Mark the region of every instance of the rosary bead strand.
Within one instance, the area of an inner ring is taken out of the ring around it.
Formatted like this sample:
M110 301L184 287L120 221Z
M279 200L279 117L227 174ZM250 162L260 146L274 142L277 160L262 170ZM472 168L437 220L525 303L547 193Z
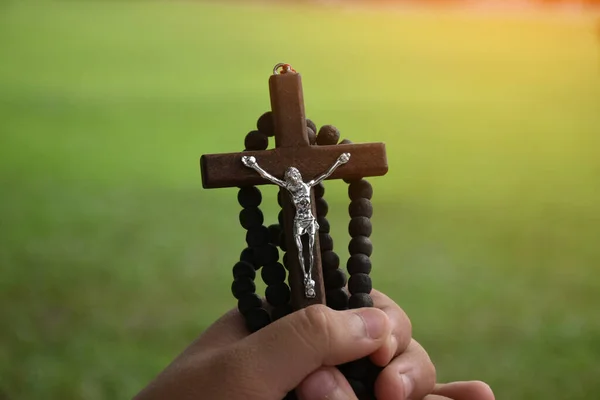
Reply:
M241 252L240 257L240 261L245 261L250 263L255 267L253 268L258 269L262 266L256 263L256 260L254 255L254 251L252 248L248 247Z
M340 133L338 129L331 125L323 125L319 130L316 141L317 145L336 145L340 138Z
M315 132L311 127L307 127L307 134L310 146L311 145L315 145L316 143L316 137L317 137Z
M324 271L335 270L339 269L340 261L340 259L338 255L333 251L325 251L321 253L322 267Z
M315 132L316 134L317 130L315 123L311 120L310 119L306 119L306 123L308 128L309 128L314 132Z
M254 252L256 262L263 266L261 273L261 277L267 286L265 293L266 300L270 305L274 307L271 318L274 320L288 314L291 310L289 303L291 296L291 292L289 287L286 283L286 271L283 265L278 262L279 258L279 251L277 246L281 246L285 252L285 238L283 235L283 213L281 210L278 216L278 224L272 224L265 231L261 226L260 231L256 230L249 231L246 238L249 243L255 240L254 235L258 242L264 242L266 237L267 244L255 247ZM257 120L257 127L258 131L251 132L246 138L245 143L248 149L250 144L253 146L252 150L266 149L268 146L268 137L274 136L274 124L272 112L266 112ZM282 207L281 193L278 193L278 205Z
M240 223L244 229L248 230L253 228L257 228L263 225L264 221L264 217L262 211L257 207L253 207L249 208L244 208L240 211L239 218Z
M247 231L246 238L247 245L253 248L257 248L262 246L268 244L269 237L269 233L268 228L263 225L259 226L261 227L256 228L252 228Z
M248 293L241 296L238 300L238 309L243 316L252 309L257 308L262 308L262 300L259 296L254 293Z
M273 224L268 226L269 234L269 243L278 246L282 231L281 226L280 224Z
M317 221L319 225L319 241L327 305L332 308L338 310L343 310L348 308L348 294L345 288L347 280L346 274L343 270L339 268L339 257L334 251L334 241L330 234L330 225L326 217L330 208L324 198L325 190L323 183L314 186L314 192L317 214ZM339 141L340 135L338 129L330 125L325 125L319 131L317 138L317 145L335 145Z
M258 131L252 131L248 133L245 139L245 146L247 150L266 150L268 146L268 136Z
M244 208L253 208L257 207L261 204L262 200L262 196L260 191L261 190L254 186L250 186L248 187L243 187L239 189L237 199L238 197L238 203Z
M261 271L261 276L266 285L272 285L276 284L280 282L285 282L286 277L287 273L283 265L278 262L274 262L276 263L271 263L264 266Z
M263 114L259 118L257 122L257 130L268 137L272 137L275 134L273 117L271 110Z
M233 272L234 280L232 284L232 293L238 300L238 309L245 319L246 325L250 332L254 332L269 324L271 320L269 313L262 306L262 299L255 293L256 287L254 281L257 270L266 263L277 262L279 257L277 248L269 244L270 237L272 232L263 225L264 217L259 207L262 201L262 196L260 190L254 186L239 188L237 199L242 208L239 215L240 224L247 230L246 236L247 248L242 251L239 262L234 265ZM246 150L265 150L268 146L268 138L266 134L258 131L252 131L246 136L245 141Z
M289 304L291 298L291 294L289 286L284 282L277 282L277 283L267 286L265 293L266 298L268 303L274 307L278 307L283 306Z
M365 307L373 307L373 301L370 295L372 288L372 281L369 275L373 266L370 259L373 249L370 239L372 232L372 225L370 219L373 213L371 199L373 195L373 189L370 183L362 178L358 180L348 180L348 195L351 201L348 209L351 219L348 226L348 231L351 237L348 247L350 255L347 264L347 268L350 275L348 282L348 289L350 296L348 303L349 308L353 309ZM359 400L370 400L375 399L374 392L374 385L381 368L374 365L367 357L339 367L348 379Z
M373 247L371 240L365 236L356 236L350 240L348 248L351 255L358 254L363 254L369 257L372 255Z
M371 200L373 193L372 185L363 179L351 181L348 188L348 194L351 201L349 208L349 214L351 218L348 229L349 233L352 238L349 247L350 257L347 263L347 268L350 275L348 282L348 289L351 294L349 301L350 308L368 307L374 305L370 296L372 288L372 282L369 275L372 267L370 257L372 250L372 244L369 238L372 232L372 227L370 219L373 213Z
M256 271L254 267L251 263L244 261L240 261L235 264L232 271L233 273L234 279L243 278L249 278L254 280L256 275Z

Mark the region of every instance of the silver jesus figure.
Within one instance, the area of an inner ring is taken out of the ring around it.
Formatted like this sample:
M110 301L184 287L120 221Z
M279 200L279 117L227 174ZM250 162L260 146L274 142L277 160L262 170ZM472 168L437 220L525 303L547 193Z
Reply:
M305 297L312 298L316 297L315 288L315 282L312 278L312 272L314 261L314 253L313 251L316 234L320 228L312 213L311 192L311 188L318 184L328 177L340 166L348 162L350 158L350 153L342 153L328 171L322 175L306 183L302 179L301 175L297 168L293 167L289 167L285 173L284 180L281 180L271 175L259 166L255 157L251 156L243 156L242 161L244 165L257 171L262 177L279 186L286 189L289 193L296 210L294 221L293 233L298 253L299 262L303 269L304 277ZM301 238L304 234L308 234L309 254L309 265L305 265L303 253L303 246Z

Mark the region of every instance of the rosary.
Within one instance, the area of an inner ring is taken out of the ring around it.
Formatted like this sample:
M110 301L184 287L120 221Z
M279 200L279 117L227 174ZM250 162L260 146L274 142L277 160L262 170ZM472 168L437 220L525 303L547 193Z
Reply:
M232 153L203 155L200 160L203 188L239 187L238 201L242 208L239 215L240 224L246 231L246 247L233 267L233 281L231 289L249 331L254 332L296 310L315 304L324 304L335 310L373 306L370 257L373 249L370 239L373 189L365 177L384 175L388 169L384 143L353 144L347 139L340 141L340 133L334 126L326 125L317 130L313 122L305 118L303 94L300 75L288 64L277 64L269 81L272 111L264 114L258 119L257 128L246 135L244 153ZM340 264L340 259L333 249L334 245L327 216L328 205L324 198L325 189L322 182L327 179L343 179L348 185L350 223L348 228L351 238L348 248L350 255L347 263L348 279ZM350 383L359 400L374 400L374 384L380 369L365 358L338 367ZM262 201L261 191L255 186L270 183L279 185L278 203L281 208L277 224L265 226L263 214L259 207ZM267 306L256 292L255 280L258 269L267 287L265 293ZM270 136L275 138L275 149L267 150ZM294 392L290 392L285 399L296 399ZM281 263L279 249L283 252Z

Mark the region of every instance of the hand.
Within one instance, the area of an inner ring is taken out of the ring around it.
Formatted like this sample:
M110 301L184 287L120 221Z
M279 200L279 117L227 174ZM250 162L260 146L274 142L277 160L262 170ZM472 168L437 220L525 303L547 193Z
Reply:
M405 400L409 399L438 400L494 400L494 396L490 388L485 383L476 381L466 382L457 382L435 385L436 370L425 350L412 337L411 325L407 315L394 301L380 292L373 290L371 294L375 307L381 310L386 314L391 325L391 333L384 345L370 355L371 360L377 365L385 367L378 377L375 386L375 392L377 400ZM325 399L338 400L355 400L356 398L348 382L338 369L330 366L324 366L305 378L297 390L300 400L321 400Z
M492 400L496 399L490 387L483 382L477 381L469 381L467 382L454 382L446 384L438 384L434 389L432 394L425 397L424 400Z
M210 399L247 400L280 400L295 387L300 400L345 399L352 400L356 399L347 381L334 366L370 355L374 363L384 365L393 359L380 375L377 382L377 400L419 398L434 391L435 396L444 396L456 400L494 400L490 391L478 392L480 383L456 383L434 387L435 371L425 351L411 337L410 322L402 310L388 298L373 290L376 308L342 311L335 311L323 306L313 306L294 313L273 323L252 335L248 335L242 318L237 310L230 311L209 328L142 392L135 398L139 400L162 399L166 398L177 400L205 398ZM426 397L425 400L441 400L445 397ZM403 381L401 373L409 379Z
M248 167L250 168L254 168L257 163L256 160L257 159L253 156L243 156L242 159L243 164Z
M389 341L392 325L386 313L376 308L342 311L334 311L321 304L298 311L272 323L254 334L248 335L243 319L237 310L230 311L210 327L147 387L138 395L137 400L163 399L178 400L190 399L233 400L282 400L289 391L297 387L309 375L323 366L333 366L364 357L375 352Z
M344 164L348 162L350 158L350 153L343 153L338 157L338 161L342 164Z

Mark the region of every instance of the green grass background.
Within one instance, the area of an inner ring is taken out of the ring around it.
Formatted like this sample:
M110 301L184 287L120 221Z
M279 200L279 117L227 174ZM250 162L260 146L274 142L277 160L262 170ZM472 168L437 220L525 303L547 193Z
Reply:
M245 244L234 189L202 191L197 160L202 153L241 151L244 136L269 106L267 79L275 62L291 62L303 75L307 115L319 125L334 124L354 142L385 141L388 147L390 174L372 180L375 190L373 277L376 287L393 297L411 316L416 336L436 362L440 380L483 379L492 385L499 399L589 399L598 396L600 371L600 65L597 26L591 16L538 13L488 16L468 12L355 10L204 4L188 2L10 2L0 6L0 399L111 399L131 397L212 321L235 304L230 293L230 268ZM344 183L330 182L327 191L336 249L346 258L347 202ZM265 212L276 222L274 191L265 190Z

